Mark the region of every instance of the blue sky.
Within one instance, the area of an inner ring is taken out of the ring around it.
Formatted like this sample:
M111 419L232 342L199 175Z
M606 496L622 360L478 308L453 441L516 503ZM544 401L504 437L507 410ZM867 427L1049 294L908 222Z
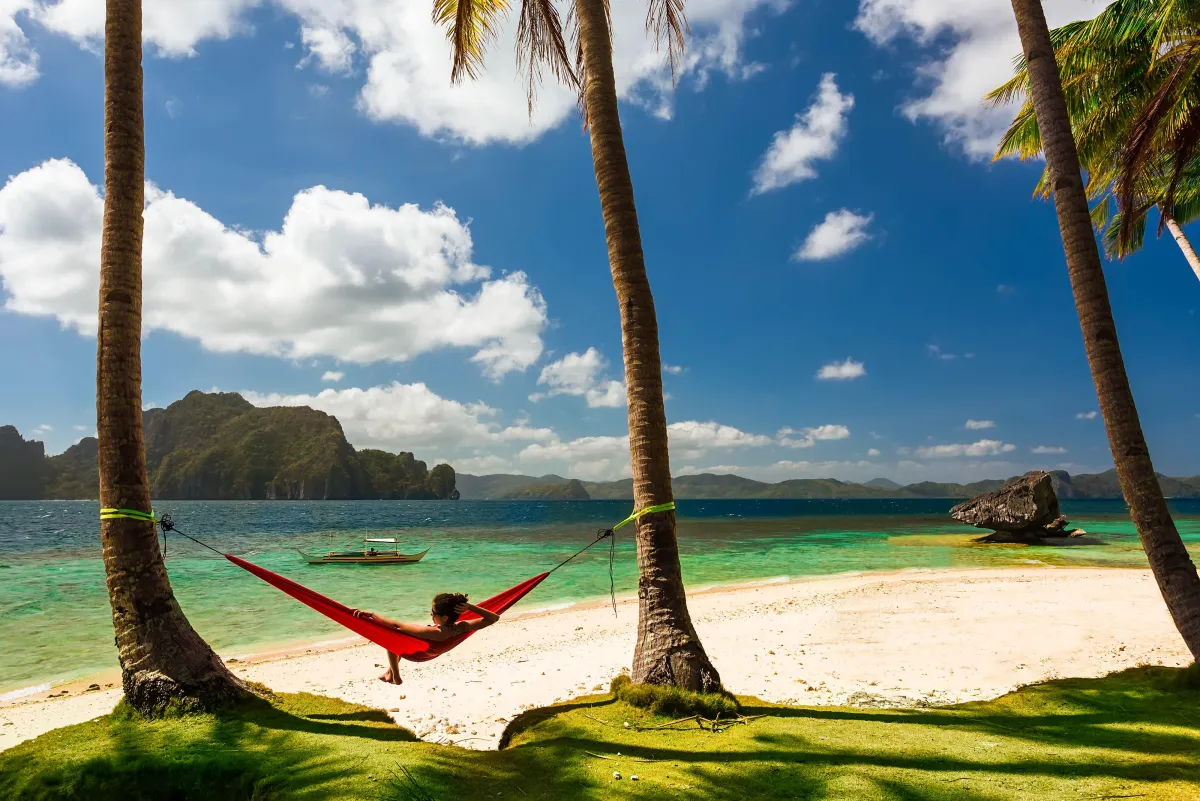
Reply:
M1039 466L1098 471L1111 465L1084 355L1052 207L1029 197L1040 166L988 162L1006 112L983 109L977 98L1003 78L1018 48L1008 0L856 0L710 0L690 4L693 35L677 92L641 31L642 5L613 0L624 129L659 320L675 473L715 470L771 480L817 476L943 481L996 477ZM449 460L462 472L558 473L600 479L628 475L619 329L588 145L568 93L547 83L530 121L512 61L511 24L491 53L481 82L451 88L447 47L423 5L405 0L162 0L147 5L145 73L147 152L145 404L166 405L194 389L240 391L257 403L311 404L339 416L351 443ZM100 0L15 0L0 9L0 245L0 370L8 377L0 417L57 453L94 429L95 296L103 158ZM1168 237L1106 272L1142 420L1160 472L1194 475L1200 380L1186 365L1197 341L1197 281ZM1085 0L1047 0L1054 25L1100 10Z

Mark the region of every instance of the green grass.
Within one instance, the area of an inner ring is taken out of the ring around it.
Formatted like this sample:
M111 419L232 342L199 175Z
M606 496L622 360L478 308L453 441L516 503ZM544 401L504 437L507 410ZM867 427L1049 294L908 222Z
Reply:
M701 693L672 686L662 686L643 684L634 686L629 675L623 673L612 680L609 693L620 701L642 710L646 710L657 715L673 718L699 715L709 719L734 717L739 711L739 703L733 695L724 692L716 693Z
M664 719L605 694L523 714L510 726L504 751L476 752L412 741L411 734L390 724L385 713L311 695L278 695L218 716L196 716L149 722L118 714L50 733L0 754L0 798L140 801L144 799L376 799L380 801L470 801L477 799L747 799L962 800L1142 798L1155 801L1200 800L1200 670L1142 668L1096 680L1064 680L1028 687L994 701L940 709L783 708L742 697L743 715L770 715L716 734L693 729L640 732L631 727Z

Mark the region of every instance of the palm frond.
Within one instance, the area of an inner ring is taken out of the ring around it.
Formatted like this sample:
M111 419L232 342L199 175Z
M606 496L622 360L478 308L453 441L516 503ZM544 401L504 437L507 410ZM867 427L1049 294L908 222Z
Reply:
M1041 152L1041 139L1036 117L1032 103L1027 101L1018 112L1013 122L1002 138L993 160L999 160L1006 157L1015 155L1024 160L1034 157Z
M1144 214L1134 219L1132 225L1127 226L1124 220L1124 215L1120 212L1115 212L1104 231L1103 240L1106 254L1110 259L1122 260L1127 256L1141 249L1144 244L1145 233L1148 225L1147 216ZM1128 241L1122 242L1120 231L1124 228L1128 228L1130 232Z
M1007 82L987 93L984 97L985 104L994 107L1000 107L1009 105L1025 95L1028 87L1028 76L1025 70L1021 69Z
M686 36L690 29L685 14L685 0L649 0L645 26L647 31L653 38L660 50L665 43L673 85L676 81L679 64L685 48Z
M534 109L537 90L541 83L543 66L547 67L554 77L569 87L578 91L581 85L577 73L572 64L559 15L553 0L523 0L516 38L516 56L518 68L526 73L528 112L532 116Z
M1164 217L1174 217L1177 193L1187 165L1196 155L1200 142L1200 115L1193 115L1186 125L1178 132L1174 139L1171 157L1175 167L1163 198L1160 203ZM1159 231L1160 235L1166 219L1160 221Z
M1149 211L1158 205L1177 218L1200 219L1200 0L1114 0L1094 19L1070 23L1050 32L1081 164L1087 175L1086 192L1093 205L1093 222L1104 231L1108 253L1120 258L1143 246ZM996 150L996 159L1014 155L1024 160L1040 156L1042 142L1030 102L1024 100ZM987 94L986 101L995 107L1025 97L1029 77L1024 57L1017 55L1013 77ZM1035 188L1035 196L1050 196L1045 172Z
M1183 83L1189 71L1186 59L1179 59L1157 90L1129 125L1130 133L1119 157L1118 180L1122 210L1132 208L1135 202L1137 188L1141 174L1156 156L1156 140L1166 129L1179 127L1177 120L1173 125L1171 118L1175 110L1174 101L1183 88ZM1132 216L1125 215L1120 239L1127 244L1132 231ZM1196 144L1192 141L1192 150Z
M1092 207L1090 212L1093 228L1099 232L1104 231L1109 224L1114 214L1114 203L1111 195L1105 195L1100 201Z
M495 37L500 20L509 9L508 0L434 0L432 15L434 23L446 29L446 35L452 46L452 59L451 80L456 83L465 77L476 78L482 66L487 47Z

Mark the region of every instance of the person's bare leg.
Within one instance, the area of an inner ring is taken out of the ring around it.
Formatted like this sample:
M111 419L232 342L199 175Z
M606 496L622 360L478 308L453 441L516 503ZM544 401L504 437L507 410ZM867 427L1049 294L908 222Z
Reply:
M379 677L380 680L389 683L398 685L403 684L399 674L399 656L387 650L387 654L389 665L389 669Z

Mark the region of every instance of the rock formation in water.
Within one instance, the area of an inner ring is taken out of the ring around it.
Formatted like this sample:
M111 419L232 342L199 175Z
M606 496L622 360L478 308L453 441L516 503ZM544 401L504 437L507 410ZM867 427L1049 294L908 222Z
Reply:
M0 500L18 500L41 497L44 490L45 476L45 458L44 443L35 440L25 441L14 426L0 426Z
M1061 513L1051 474L1035 471L1011 480L998 490L984 493L952 508L950 514L957 520L979 528L993 530L994 534L984 538L990 541L1000 541L1013 539L1024 540L1052 537L1079 536L1084 531L1066 529L1068 521Z

